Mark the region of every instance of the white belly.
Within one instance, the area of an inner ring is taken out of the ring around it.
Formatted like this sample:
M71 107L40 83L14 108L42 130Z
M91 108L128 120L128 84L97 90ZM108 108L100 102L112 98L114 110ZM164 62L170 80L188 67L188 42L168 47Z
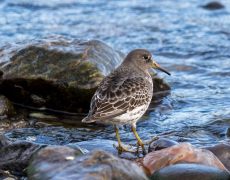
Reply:
M140 116L141 118L147 109L148 107L147 105L143 105L141 106L136 108L131 111L126 112L126 113L119 116L115 117L109 121L109 123L114 124L131 124L135 123L139 120Z

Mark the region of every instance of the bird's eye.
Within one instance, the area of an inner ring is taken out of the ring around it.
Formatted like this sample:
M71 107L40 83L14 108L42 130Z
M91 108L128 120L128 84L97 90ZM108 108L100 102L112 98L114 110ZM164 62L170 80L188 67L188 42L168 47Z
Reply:
M146 55L145 56L144 54L143 59L148 60L149 57Z
M151 59L148 55L144 55L143 58L146 62L149 62Z

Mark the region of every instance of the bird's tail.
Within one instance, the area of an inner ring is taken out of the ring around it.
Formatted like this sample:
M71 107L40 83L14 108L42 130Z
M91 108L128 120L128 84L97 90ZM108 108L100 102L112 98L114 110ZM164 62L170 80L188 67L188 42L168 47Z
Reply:
M86 117L83 119L82 120L83 123L91 123L96 121L92 119L87 116L88 117Z

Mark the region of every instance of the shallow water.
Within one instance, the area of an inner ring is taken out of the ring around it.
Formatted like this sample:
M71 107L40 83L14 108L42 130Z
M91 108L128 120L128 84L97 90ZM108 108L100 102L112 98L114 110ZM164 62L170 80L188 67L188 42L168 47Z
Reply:
M148 48L154 55L155 59L172 73L171 77L159 73L172 87L171 94L163 99L162 103L155 108L151 108L138 124L138 131L143 140L155 135L165 136L181 142L190 142L199 146L212 145L219 142L229 142L226 132L230 124L230 1L226 0L220 1L226 6L223 10L209 11L199 7L209 1L192 0L188 1L178 0L150 1L112 1L98 0L94 1L86 0L79 2L71 0L65 1L57 0L47 1L43 0L37 1L24 0L20 1L5 1L0 2L0 27L1 46L11 43L26 41L50 36L59 35L79 39L99 39L126 53L135 48ZM113 130L110 126L95 128L91 127L67 126L59 125L51 127L20 129L6 133L10 137L16 139L24 139L41 143L54 144L65 144L98 138L115 140ZM121 133L125 142L134 142L134 138L128 128L122 128Z

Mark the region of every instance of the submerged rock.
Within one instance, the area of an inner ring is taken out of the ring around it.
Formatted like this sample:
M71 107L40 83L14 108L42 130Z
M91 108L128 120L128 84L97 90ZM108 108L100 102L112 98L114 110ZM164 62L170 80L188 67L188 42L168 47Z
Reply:
M0 69L3 73L0 85L0 92L14 102L28 105L40 108L44 107L53 109L70 111L80 113L88 111L90 100L97 87L105 75L109 73L122 62L124 55L98 40L84 41L56 38L58 39L39 40L41 41L27 43L22 47L14 47L12 51L2 57L5 61L0 67ZM158 78L154 78L155 86L154 92L159 91L169 90L170 88L164 81ZM10 60L6 58L10 56Z
M214 2L210 2L205 5L202 6L202 8L209 10L217 10L225 8L224 7L224 5L219 2L213 1Z
M230 177L229 173L223 170L221 170L217 168L212 167L198 164L174 164L176 165L171 165L163 168L157 171L152 175L150 179L155 180L201 180L228 180Z
M196 148L191 145L192 144L186 143L183 143L176 145L157 151L152 152L147 154L143 159L143 166L149 174L153 174L156 171L160 169L169 165L180 163L194 163L206 165L218 168L224 170L228 171L225 167L215 155L211 152L209 150Z
M42 180L55 179L63 180L68 179L68 180L83 179L93 179L97 180L102 179L116 179L123 180L121 179L143 180L147 178L142 170L134 163L127 160L121 159L103 151L96 151L92 153L82 156L76 156L73 149L69 148L64 150L59 148L56 149L47 147L38 152L34 157L28 169L28 178L32 180L44 179Z
M230 171L230 145L228 144L216 144L218 145L214 145L216 146L205 148L209 150L218 157L219 160L223 163L226 168Z

